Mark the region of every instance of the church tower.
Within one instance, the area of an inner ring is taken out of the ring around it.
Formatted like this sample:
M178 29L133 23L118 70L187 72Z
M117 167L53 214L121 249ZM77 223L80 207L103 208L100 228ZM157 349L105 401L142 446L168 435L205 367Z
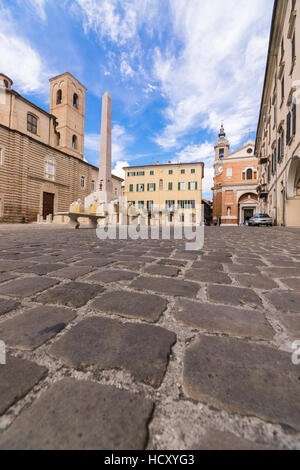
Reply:
M215 160L222 160L222 158L227 157L229 152L230 145L228 140L226 136L223 124L221 124L220 132L218 137L219 137L215 145Z
M57 131L57 145L59 149L78 158L83 159L84 155L84 136L85 114L85 97L87 89L74 77L68 72L50 79L50 114L56 116L58 124L56 129Z

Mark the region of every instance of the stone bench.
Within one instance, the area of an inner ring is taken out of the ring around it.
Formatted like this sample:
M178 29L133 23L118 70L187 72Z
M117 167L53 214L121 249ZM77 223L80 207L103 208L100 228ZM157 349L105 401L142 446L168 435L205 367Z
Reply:
M69 221L68 225L75 229L79 229L80 227L80 222L77 220L80 218L88 218L90 223L85 225L85 228L91 228L96 229L97 227L97 220L100 219L105 218L105 217L94 214L85 213L65 212L60 212L56 214L56 215L69 217Z

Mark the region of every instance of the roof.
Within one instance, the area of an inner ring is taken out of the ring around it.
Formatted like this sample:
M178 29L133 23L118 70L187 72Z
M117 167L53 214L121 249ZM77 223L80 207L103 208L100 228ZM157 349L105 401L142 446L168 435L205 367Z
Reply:
M190 163L175 163L161 164L157 164L141 165L137 166L123 167L124 170L132 169L137 168L153 168L162 167L181 166L193 166L201 164L204 168L204 162L192 162Z
M87 88L76 78L69 72L64 72L66 73L63 73L49 79L49 83L50 82L60 77L62 77L66 75L68 75L78 83L87 91Z

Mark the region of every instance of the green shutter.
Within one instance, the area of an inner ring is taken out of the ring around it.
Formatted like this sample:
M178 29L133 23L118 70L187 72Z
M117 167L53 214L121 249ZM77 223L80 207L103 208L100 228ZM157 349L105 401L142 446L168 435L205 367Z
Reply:
M198 183L196 181L195 186L195 190L199 189L198 188Z
M149 188L150 186L148 182L147 186L147 190L149 193Z
M178 190L180 190L180 183L178 183Z
M188 186L188 190L192 189L191 188L191 183L189 181Z

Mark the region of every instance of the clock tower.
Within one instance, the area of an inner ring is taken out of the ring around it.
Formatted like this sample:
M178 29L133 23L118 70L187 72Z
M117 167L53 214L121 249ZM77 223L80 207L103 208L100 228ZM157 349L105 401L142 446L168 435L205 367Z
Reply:
M224 127L222 122L221 126L217 141L214 148L215 150L214 176L213 200L213 207L214 223L221 225L222 221L222 191L223 159L228 157L230 145L225 132Z

